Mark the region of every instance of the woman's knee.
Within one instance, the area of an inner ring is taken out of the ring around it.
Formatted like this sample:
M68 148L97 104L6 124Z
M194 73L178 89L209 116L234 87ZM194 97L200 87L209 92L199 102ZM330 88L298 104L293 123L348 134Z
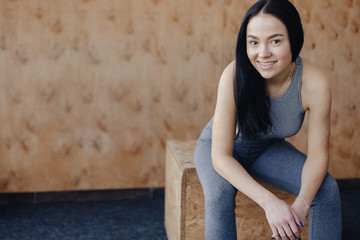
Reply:
M235 198L237 191L237 189L233 187L230 183L226 182L227 183L223 183L216 185L204 187L204 191L205 205L210 208L213 209L217 208L216 209L222 208L229 209L227 208L234 209L235 207Z
M338 185L335 179L328 173L324 179L324 180L314 200L319 201L325 201L329 203L336 203L336 204L340 203L340 194Z

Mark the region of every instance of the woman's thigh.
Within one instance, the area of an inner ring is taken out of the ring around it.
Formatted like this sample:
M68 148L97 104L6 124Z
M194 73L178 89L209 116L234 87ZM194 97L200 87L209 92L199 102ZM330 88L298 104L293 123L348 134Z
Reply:
M194 156L194 160L197 172L199 179L204 191L205 197L210 197L211 195L218 196L219 198L230 195L230 198L234 198L236 194L237 190L225 179L217 173L213 167L212 163L211 154L211 143L212 145L211 139L199 139L195 151Z
M301 185L301 178L303 166L306 160L306 155L301 152L295 148L292 144L286 141L281 141L266 149L248 168L248 171L254 176L276 187L284 190L296 195L299 193Z

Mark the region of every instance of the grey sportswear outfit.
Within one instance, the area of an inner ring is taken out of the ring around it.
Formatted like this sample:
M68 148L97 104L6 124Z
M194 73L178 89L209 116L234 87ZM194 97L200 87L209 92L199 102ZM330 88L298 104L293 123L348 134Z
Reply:
M299 56L296 61L295 69L291 85L285 94L278 98L270 98L270 117L274 126L269 133L260 137L244 141L240 136L234 140L233 157L251 174L276 187L296 195L300 192L302 169L307 157L284 139L294 135L298 132L302 125L305 113L301 103L302 60ZM212 165L211 156L212 119L203 130L198 140L194 155L194 159L197 171L203 190L205 198L205 234L207 240L231 240L236 239L235 200L237 189L215 171ZM309 240L340 240L342 227L341 202L337 183L331 175L327 174L311 205L311 210L309 220Z

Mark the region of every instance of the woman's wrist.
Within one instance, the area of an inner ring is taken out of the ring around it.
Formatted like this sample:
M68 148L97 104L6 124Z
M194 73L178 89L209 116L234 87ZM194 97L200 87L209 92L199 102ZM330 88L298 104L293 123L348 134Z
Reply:
M309 205L305 199L301 196L297 196L296 198L301 199L304 203L307 209L309 209Z
M269 192L263 197L259 199L261 199L258 203L265 211L269 208L271 208L271 205L276 198L277 200L277 197L273 194L270 192Z
M305 198L301 196L297 196L296 199L296 200L300 201L303 206L304 206L306 214L306 216L308 215L310 208L309 204L308 203L305 199Z

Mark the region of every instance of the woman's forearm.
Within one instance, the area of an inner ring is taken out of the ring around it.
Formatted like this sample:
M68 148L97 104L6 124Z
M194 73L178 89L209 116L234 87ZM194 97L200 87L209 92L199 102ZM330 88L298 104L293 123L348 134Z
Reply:
M229 182L236 188L241 192L250 198L258 204L265 210L266 204L271 199L275 197L273 194L261 185L244 169L242 165L233 158L229 156L223 156L216 158L213 157L213 165L215 170L224 178Z
M328 166L328 157L318 158L313 157L313 158L308 157L304 165L302 172L301 188L299 194L297 195L303 197L309 206L310 206L324 179L326 175Z

